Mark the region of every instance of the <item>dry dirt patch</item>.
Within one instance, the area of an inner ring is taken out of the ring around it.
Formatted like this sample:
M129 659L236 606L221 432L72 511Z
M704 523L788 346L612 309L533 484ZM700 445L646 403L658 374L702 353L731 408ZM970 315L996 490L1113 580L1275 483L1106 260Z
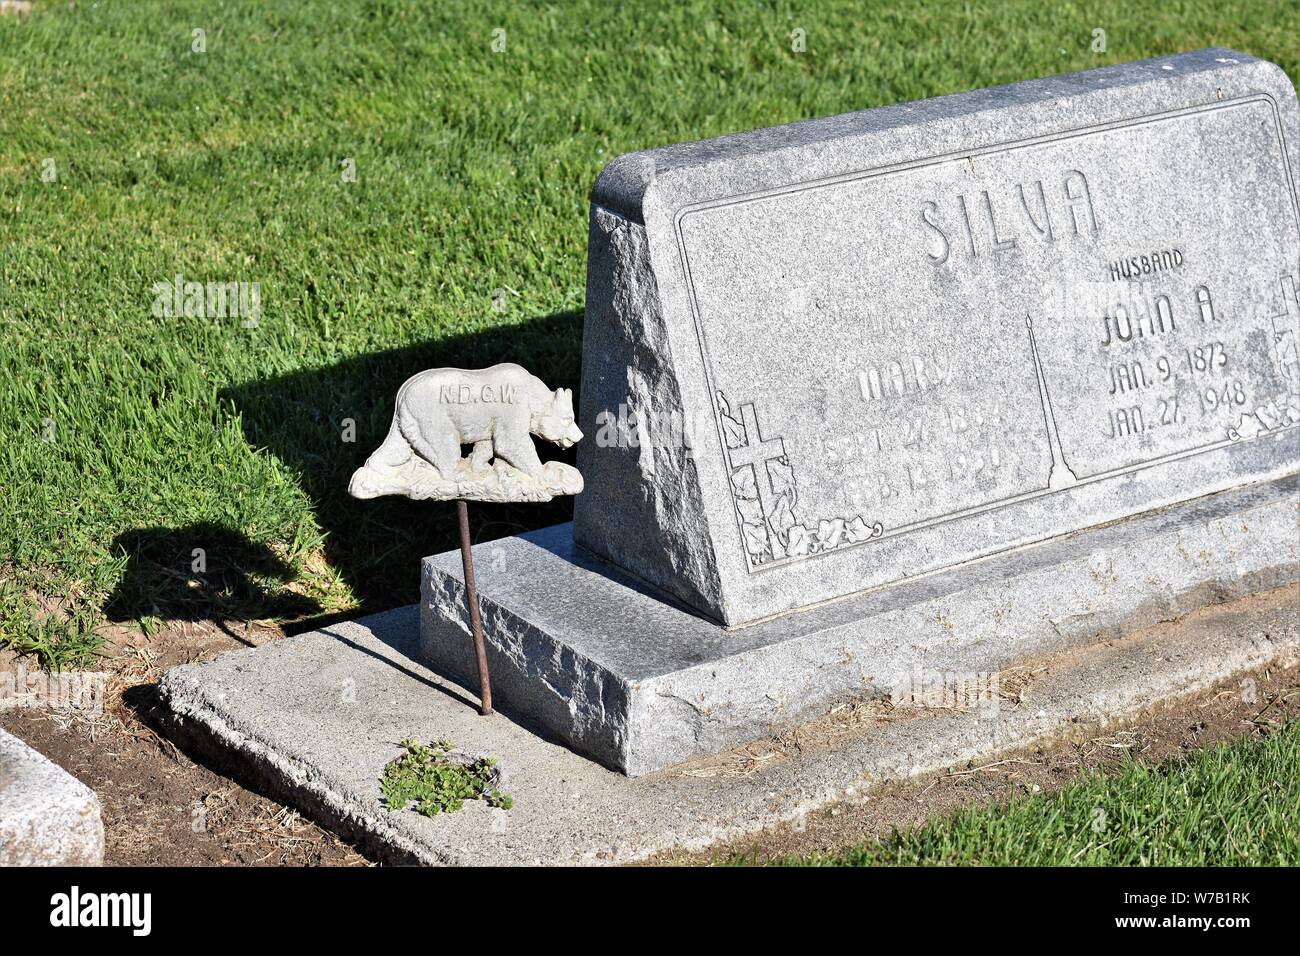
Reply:
M108 672L102 715L92 716L76 712L29 708L0 711L0 725L78 777L100 796L105 828L105 863L112 865L369 865L367 860L339 838L282 805L241 787L212 768L195 762L153 730L147 718L153 703L153 686L167 667L210 659L230 650L259 644L281 636L276 628L227 622L177 622L147 639L135 628L110 628L106 633L106 657L97 667ZM19 666L12 654L0 655L0 669L11 670Z
M788 825L695 854L663 854L651 862L663 865L701 865L739 855L759 861L823 851L829 852L888 836L894 828L905 830L969 805L988 805L1023 793L1053 791L1075 781L1081 773L1100 770L1128 755L1150 765L1242 736L1260 735L1300 717L1300 664L1242 674L1223 682L1208 692L1105 727L1080 727L1077 732L1050 745L1030 748L986 763L957 768L944 773L884 784L862 799L839 803L809 814L798 826ZM1254 701L1243 700L1242 682L1252 680Z

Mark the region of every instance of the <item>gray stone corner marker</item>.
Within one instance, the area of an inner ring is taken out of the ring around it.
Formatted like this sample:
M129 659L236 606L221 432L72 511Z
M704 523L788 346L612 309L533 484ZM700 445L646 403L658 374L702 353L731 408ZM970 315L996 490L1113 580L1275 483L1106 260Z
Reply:
M0 729L0 866L98 866L103 861L104 837L99 801L94 792L57 765L9 733Z
M992 753L1084 718L1146 705L1261 663L1295 658L1296 622L1189 628L1168 646L1133 633L1216 603L1300 582L1300 198L1300 112L1292 85L1278 66L1232 50L1212 49L649 150L612 161L592 190L580 405L516 366L422 372L399 392L391 435L353 479L353 495L536 501L576 491L573 522L423 559L421 605L169 672L161 688L182 733L237 753L269 782L342 830L377 840L389 857L427 862L553 862L627 858L771 825L880 779ZM1096 653L1093 663L1059 679L1036 713L1020 710L994 734L933 720L875 725L854 743L739 778L692 783L682 762L711 760L852 703L893 701L901 688ZM449 738L513 767L521 812L474 807L434 822L380 810L376 776L410 734ZM477 566L479 611L498 717L477 717L463 565ZM539 461L530 436L565 443L581 437L576 471Z

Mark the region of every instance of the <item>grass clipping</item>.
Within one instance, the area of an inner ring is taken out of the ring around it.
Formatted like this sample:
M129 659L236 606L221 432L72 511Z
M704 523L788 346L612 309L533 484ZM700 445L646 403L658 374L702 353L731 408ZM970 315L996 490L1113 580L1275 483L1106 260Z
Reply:
M509 810L513 804L512 797L497 790L495 784L499 775L495 768L495 760L486 757L464 762L451 755L455 744L447 740L440 740L427 747L412 738L400 741L406 752L385 765L381 781L382 792L388 811L410 808L429 817L461 810L466 800L482 799L492 807Z

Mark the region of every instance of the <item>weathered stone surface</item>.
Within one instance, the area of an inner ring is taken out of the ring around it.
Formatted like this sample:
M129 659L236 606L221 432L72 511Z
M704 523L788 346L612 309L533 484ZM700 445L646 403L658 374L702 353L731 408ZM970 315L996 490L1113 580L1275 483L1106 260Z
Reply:
M732 747L817 714L844 700L888 696L915 671L968 673L993 672L1068 647L1111 638L1209 603L1300 580L1297 476L1208 496L794 614L731 631L650 592L636 580L573 546L569 524L474 547L494 703L500 710L631 776ZM459 552L448 552L423 562L420 655L438 671L477 687Z
M64 770L11 734L0 729L0 866L96 866L102 864L104 841L99 801L94 792Z
M486 502L547 502L560 495L576 495L582 491L583 483L577 468L558 461L545 462L537 475L530 476L499 460L489 465L477 466L469 459L458 461L449 475L445 477L420 457L413 455L401 465L390 470L380 470L366 465L354 472L348 491L353 497L365 499L395 494L415 500L463 500Z
M1031 685L996 709L918 711L907 719L873 722L835 747L810 749L754 763L742 752L635 779L610 771L500 715L481 719L456 686L424 666L417 658L418 615L412 606L167 671L159 690L175 719L173 733L243 774L386 860L403 863L503 865L626 862L674 848L692 850L788 821L795 822L835 801L860 798L881 782L989 760L1009 750L1117 718L1173 697L1194 694L1241 670L1295 661L1300 643L1294 595L1286 595L1245 611L1230 604L1062 662L1042 662ZM508 773L514 806L507 812L473 800L460 811L428 818L409 811L389 813L382 807L379 776L406 736L450 739L470 752L494 755Z
M605 168L593 190L580 426L596 435L578 451L588 490L574 502L576 543L729 626L746 624L1196 496L1293 472L1300 466L1300 206L1300 121L1294 89L1277 65L1219 48L625 155Z
M350 479L349 494L364 499L397 494L417 500L467 500L501 502L536 502L579 493L584 483L576 468L561 462L541 462L531 435L569 448L583 437L576 425L571 391L563 388L552 391L542 381L517 364L505 363L480 370L441 368L424 371L407 380L399 390L390 431L383 444ZM462 458L463 446L473 446L469 458Z

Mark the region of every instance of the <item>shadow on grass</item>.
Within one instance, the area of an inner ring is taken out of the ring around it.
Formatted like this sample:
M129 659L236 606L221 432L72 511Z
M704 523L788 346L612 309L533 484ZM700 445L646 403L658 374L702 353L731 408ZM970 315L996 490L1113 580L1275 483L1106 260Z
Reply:
M252 541L241 533L209 521L178 528L135 529L119 535L112 544L113 553L125 553L128 562L125 574L105 604L105 614L114 622L136 621L149 616L185 621L212 620L218 623L229 620L298 619L322 612L315 600L282 588L295 577L293 568L275 555L267 545Z
M355 357L325 368L302 370L225 389L219 397L225 407L241 416L245 436L253 447L266 449L290 469L313 502L316 519L326 533L325 558L343 576L361 603L360 614L418 601L420 558L459 546L453 504L415 501L392 497L361 501L347 495L348 478L384 440L390 425L396 391L407 378L421 370L442 366L483 367L502 362L518 362L553 387L577 388L580 366L582 312L570 311L537 318L519 324L433 340L416 345ZM477 543L571 519L572 500L560 497L549 504L474 504L470 509L472 538ZM572 463L574 455L547 444L543 457ZM344 440L348 420L355 422L355 441ZM322 623L315 619L289 631Z

